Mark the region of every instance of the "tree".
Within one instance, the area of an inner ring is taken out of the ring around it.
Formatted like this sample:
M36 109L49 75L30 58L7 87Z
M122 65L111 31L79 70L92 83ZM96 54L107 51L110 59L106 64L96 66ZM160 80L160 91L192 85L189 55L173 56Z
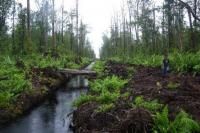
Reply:
M80 50L79 52L79 0L76 0L76 32L78 33L76 33L77 47L77 52L79 55Z
M1 49L5 49L3 47L3 45L7 39L6 38L7 27L5 22L6 22L7 15L9 11L12 1L10 0L1 0L0 3L0 49L3 53L4 50Z
M16 4L15 0L13 0L13 4L12 15L12 51L15 55L16 48L15 43L15 18L16 8Z
M52 42L53 52L56 48L56 44L55 33L55 0L52 0L52 8L53 6L52 11Z
M30 21L30 0L27 0L27 39L26 37L27 41L26 43L27 47L26 46L27 51L25 52L31 53L32 52L32 48L31 35L31 28L30 24L31 26Z
M40 40L39 41L40 43L38 47L40 52L46 52L48 48L48 39L49 23L49 17L47 16L50 16L50 8L49 1L47 0L37 0L35 1L38 8L37 7L38 11L36 13L35 22L38 27L40 32L40 37L39 35Z
M21 4L19 4L19 9L18 13L19 11L18 18L18 24L17 22L15 33L16 31L15 35L16 33L16 44L15 42L16 46L16 49L15 54L24 54L25 52L25 47L24 49L25 45L25 41L26 27L26 13L27 13L26 9L23 9Z

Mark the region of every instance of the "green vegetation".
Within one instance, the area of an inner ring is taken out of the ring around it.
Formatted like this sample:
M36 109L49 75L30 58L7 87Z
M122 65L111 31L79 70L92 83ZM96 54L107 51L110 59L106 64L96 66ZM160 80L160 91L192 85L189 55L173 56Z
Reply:
M180 87L180 83L174 83L170 82L167 86L168 89L173 90L178 89Z
M103 61L96 61L93 67L92 66L92 70L98 72L96 73L101 74L103 71L105 66L105 62Z
M0 81L0 108L8 108L9 106L15 99L20 93L28 91L31 89L31 83L26 77L26 72L25 70L21 70L19 69L15 66L15 62L8 57L4 58L3 58L0 63L0 78L2 78Z
M133 107L141 107L149 110L153 112L159 111L159 110L162 106L162 104L159 104L157 100L151 101L145 101L141 95L140 97L136 97L134 102Z
M176 51L169 53L170 69L171 71L178 72L193 72L200 73L200 64L199 66L200 58L200 52L190 53L192 52L185 52ZM150 66L155 67L159 67L161 68L163 64L162 65L163 55L147 55L143 53L141 54L136 54L130 58L125 58L125 59L122 57L118 57L118 61L119 59L121 63L123 60L124 62L133 64L137 65L141 65L149 67ZM111 59L113 58L109 58L107 59Z
M103 104L98 107L95 111L95 112L99 113L103 113L107 112L116 106L112 103L108 104Z
M79 68L84 65L89 64L90 60L86 58L82 58L82 63L81 61L79 65L75 63L76 57L72 55L68 55L60 56L57 58L52 57L48 56L45 57L39 54L32 54L31 56L19 57L16 59L9 56L3 57L0 58L0 109L7 109L14 104L16 100L22 93L26 93L32 95L33 91L32 78L32 73L33 75L31 68L34 67L42 68L51 67L58 69L59 68ZM45 90L41 93L45 93L46 91Z
M84 104L91 101L96 100L96 97L94 96L82 94L81 95L76 101L75 100L73 104L75 107L79 107Z
M200 131L200 127L198 123L191 119L191 118L188 114L183 111L180 112L176 117L174 121L170 121L169 118L168 113L168 109L166 106L161 113L156 113L155 117L154 118L154 133L187 133L198 132Z
M112 93L112 92L116 92L120 91L120 90L127 82L126 80L122 80L116 76L111 76L113 77L106 77L104 80L98 79L94 82L90 82L90 86L91 90L92 91L96 93L105 92L103 91L108 91Z
M107 110L108 110L113 107L113 105L121 96L120 91L124 86L127 82L126 80L122 80L119 78L115 76L111 76L113 77L106 77L106 78L102 80L103 79L97 79L96 81L92 82L90 82L90 89L91 87L90 93L94 95L92 97L90 94L86 95L81 95L81 97L75 101L74 100L74 104L77 108L78 107L83 104L87 102L94 101L98 102L100 105L100 106L97 110L97 112L104 112ZM127 92L125 96L128 95ZM124 98L124 95L123 96Z
M156 133L186 133L199 132L200 130L200 125L195 121L184 111L180 111L176 116L175 120L171 121L169 119L168 109L167 106L160 112L159 111L162 107L164 105L157 103L159 102L155 100L153 101L144 101L143 97L139 96L141 97L136 97L134 102L133 107L141 107L149 110L153 113L154 123L153 132Z
M118 92L110 92L107 90L102 91L100 94L101 95L97 97L97 101L102 104L107 104L116 102L120 96L120 93Z

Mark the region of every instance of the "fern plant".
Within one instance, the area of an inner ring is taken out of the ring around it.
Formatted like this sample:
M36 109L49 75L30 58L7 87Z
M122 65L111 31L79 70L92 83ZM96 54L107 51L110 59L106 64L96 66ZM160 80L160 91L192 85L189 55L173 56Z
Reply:
M103 104L98 107L95 111L95 112L100 113L104 113L110 110L116 106L112 103L109 104Z
M102 104L107 104L112 103L116 101L118 101L116 100L120 97L120 93L118 92L114 92L112 93L108 91L105 91L101 93L100 96L97 97L97 101L101 103Z
M75 106L79 107L81 105L87 102L94 100L100 104L105 105L111 104L117 101L121 95L120 96L120 91L127 82L126 80L122 80L119 78L115 76L111 76L113 77L108 77L102 80L103 79L99 79L94 82L90 82L91 93L92 92L96 94L94 96L90 95L81 95L79 99L78 99L74 102ZM129 94L125 94L127 95L123 95L128 97Z
M111 76L113 77L106 77L105 79L101 80L102 79L97 80L94 82L90 82L90 86L91 90L92 91L96 93L100 93L104 90L109 90L107 91L113 92L120 91L120 89L122 89L127 82L127 80L122 80L116 76Z
M95 101L96 99L96 97L94 96L89 95L81 94L81 96L73 102L73 104L75 107L79 107L84 104L91 101Z
M101 61L96 61L93 67L92 68L93 71L95 71L100 74L101 73L103 72L105 66L105 62Z
M187 133L200 132L200 128L199 124L190 117L186 112L182 111L177 115L174 121L170 121L168 117L168 109L166 106L161 113L156 113L156 115L154 117L154 129L153 127L154 133Z
M151 101L145 101L141 95L140 97L136 97L134 102L133 106L140 107L142 107L151 111L154 112L158 110L162 107L162 104L159 104L157 100Z

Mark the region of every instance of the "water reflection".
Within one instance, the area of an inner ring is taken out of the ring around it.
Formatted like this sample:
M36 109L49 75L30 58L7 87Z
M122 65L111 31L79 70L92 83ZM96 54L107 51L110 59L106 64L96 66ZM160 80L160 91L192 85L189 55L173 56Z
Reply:
M52 97L48 100L42 105L34 110L29 114L25 116L13 123L8 126L1 129L0 128L0 133L71 133L73 132L69 129L70 121L71 123L71 118L66 116L74 110L73 106L72 105L73 101L79 97L81 93L85 93L87 89L83 89L88 87L88 80L81 76L77 76L68 83L67 88L64 92L64 90L58 92ZM90 69L94 63L91 64L91 65L86 68ZM80 88L78 89L72 89L74 88Z
M56 95L56 97L57 101L48 101L44 103L44 104L33 111L27 116L25 116L19 120L9 126L5 128L0 130L0 133L70 133L73 131L70 131L69 126L71 119L70 117L67 117L67 113L68 114L72 112L74 108L72 106L72 101L76 99L80 94L81 93L85 92L85 90L78 90L74 91L59 91Z
M68 83L67 88L87 88L89 83L88 84L88 80L83 77L85 76L78 76L74 78Z

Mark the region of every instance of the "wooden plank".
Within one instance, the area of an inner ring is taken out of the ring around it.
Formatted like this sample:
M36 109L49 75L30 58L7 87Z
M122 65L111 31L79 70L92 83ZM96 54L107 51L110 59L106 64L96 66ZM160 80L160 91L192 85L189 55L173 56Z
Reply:
M78 75L96 75L96 72L87 70L83 70L69 69L61 69L63 70L59 70L59 72L67 74Z

